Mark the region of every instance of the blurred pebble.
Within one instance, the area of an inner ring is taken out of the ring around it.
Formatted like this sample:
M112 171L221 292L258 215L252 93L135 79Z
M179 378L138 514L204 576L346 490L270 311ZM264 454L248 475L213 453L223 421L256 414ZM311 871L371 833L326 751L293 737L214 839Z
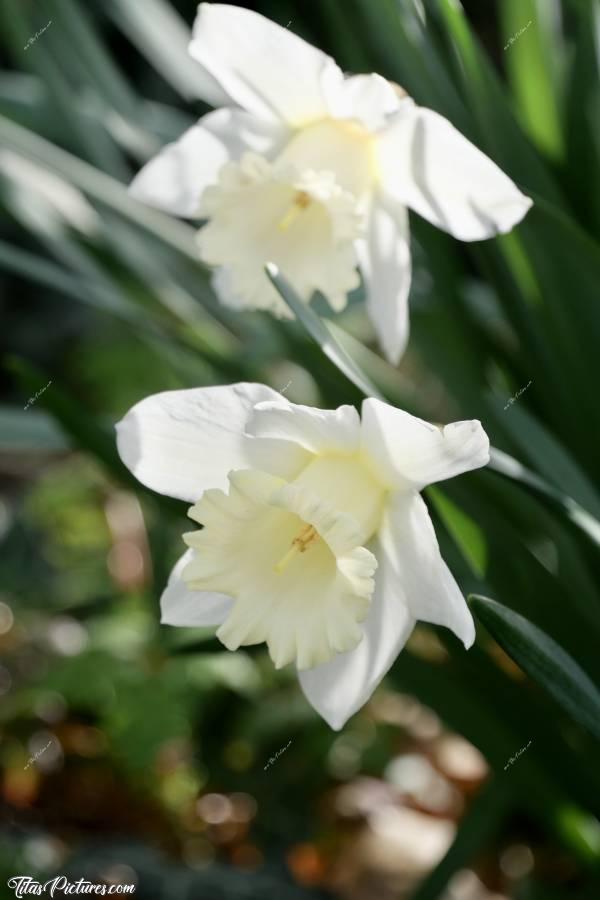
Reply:
M35 869L48 870L56 869L60 866L66 855L67 849L64 843L49 835L30 838L25 841L23 847L23 855L25 862Z
M435 713L425 707L421 707L418 715L415 720L408 728L410 734L419 741L431 741L438 737L442 732L442 725L440 720Z
M430 812L454 814L460 809L461 803L460 794L431 764L423 754L405 754L391 760L387 766L384 774L386 779L425 810Z
M500 861L500 866L505 875L511 879L521 879L532 871L534 864L534 857L530 848L524 844L514 844L509 847L501 854Z
M25 768L35 765L40 770L44 772L50 772L58 770L62 765L64 755L62 746L55 734L45 730L41 730L34 733L30 738L27 745L30 756Z
M137 885L138 881L138 877L136 871L129 865L122 863L112 864L108 869L102 871L100 878L110 885Z
M419 872L426 872L435 866L445 854L454 839L455 825L452 821L434 817L406 808L387 807L372 813L369 817L369 824L374 837L380 840L386 848L400 870Z
M200 798L197 802L196 807L199 816L204 819L207 823L216 825L224 822L231 817L233 809L231 802L225 795L214 793L209 793Z
M377 720L389 724L406 727L412 724L418 718L421 706L415 698L405 694L381 690L370 703L370 708Z
M437 765L449 778L463 782L479 782L487 776L489 770L485 759L476 747L466 740L458 735L452 734L446 734L439 738L433 749L433 756Z
M383 781L367 776L362 776L345 785L337 790L335 796L335 806L337 814L349 818L365 817L371 812L383 806L397 802L398 798L396 791Z
M86 629L76 620L70 617L64 616L56 618L49 623L47 631L47 637L50 645L54 650L62 655L69 656L79 655L86 646L88 642L88 637Z
M504 895L490 892L472 870L463 869L457 872L451 879L446 891L440 896L440 900L510 900Z
M239 792L230 794L230 801L232 809L231 816L234 822L245 823L250 822L256 816L257 810L257 804L255 799L250 794Z

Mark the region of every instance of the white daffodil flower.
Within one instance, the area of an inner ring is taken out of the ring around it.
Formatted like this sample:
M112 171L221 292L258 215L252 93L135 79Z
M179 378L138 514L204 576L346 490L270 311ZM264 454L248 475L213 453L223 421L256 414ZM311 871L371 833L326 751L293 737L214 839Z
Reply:
M469 647L474 639L474 622L459 588L442 559L427 508L418 492L426 485L487 464L490 443L479 421L456 422L441 429L375 399L364 400L361 417L351 405L325 411L290 403L278 393L258 383L165 392L140 401L117 426L118 446L122 461L144 485L164 494L194 503L188 515L204 528L183 535L189 548L176 565L161 599L162 623L183 626L219 626L217 636L228 649L265 642L276 668L295 662L306 697L335 730L366 702L405 644L417 620L447 626Z
M264 274L263 267L268 260L276 264L306 302L319 290L335 311L344 308L347 292L358 286L357 264L365 282L368 310L386 355L394 363L400 359L408 337L408 299L411 263L407 206L462 241L476 241L509 231L525 214L532 203L498 167L437 112L417 106L401 89L375 74L346 77L329 56L257 13L229 5L200 3L189 52L198 63L198 89L204 100L221 108L204 116L176 142L167 146L135 177L130 190L139 199L177 215L208 220L198 235L200 257L216 269L214 284L222 303L238 308L264 308L283 316L290 312Z

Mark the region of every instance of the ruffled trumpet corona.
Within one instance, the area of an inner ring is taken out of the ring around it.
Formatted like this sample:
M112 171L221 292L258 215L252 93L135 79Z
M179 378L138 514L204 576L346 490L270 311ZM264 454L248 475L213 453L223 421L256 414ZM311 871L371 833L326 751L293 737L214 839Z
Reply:
M340 728L366 701L405 644L417 620L447 626L469 647L474 638L474 625L461 591L442 559L427 508L419 493L424 486L487 464L490 444L479 421L458 422L439 428L373 398L363 401L361 415L350 405L331 411L296 405L264 385L244 384L167 392L146 398L132 408L117 426L117 444L123 462L143 484L159 492L194 503L188 515L203 528L183 535L188 548L176 565L161 599L163 623L182 626L219 626L216 635L229 650L264 642L276 667L295 664L306 697L333 728Z

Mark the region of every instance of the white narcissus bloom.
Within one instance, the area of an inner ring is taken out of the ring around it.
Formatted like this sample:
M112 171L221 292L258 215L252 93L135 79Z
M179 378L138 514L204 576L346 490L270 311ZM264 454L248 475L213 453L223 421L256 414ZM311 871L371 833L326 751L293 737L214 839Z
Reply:
M193 503L188 515L204 528L183 535L189 548L175 567L161 601L163 623L182 626L219 626L217 636L229 650L265 642L276 667L295 662L304 693L318 712L337 730L364 704L403 647L418 620L447 626L469 647L474 639L474 623L460 590L441 556L427 508L419 493L424 486L487 464L490 443L479 421L456 422L441 429L375 399L364 400L361 417L351 405L330 412L293 404L267 386L244 384L167 392L146 398L131 409L117 427L119 452L124 463L143 484L161 493Z
M375 74L346 77L332 59L297 36L256 13L233 6L203 3L199 8L189 52L198 63L198 90L209 104L223 107L207 115L145 166L131 184L131 192L141 200L180 216L209 220L198 234L200 257L217 268L214 283L221 302L237 308L265 308L284 316L290 313L262 270L268 260L276 264L306 302L319 289L336 311L345 306L347 292L358 285L357 264L365 281L368 309L386 356L397 363L407 342L411 259L407 207L464 241L476 241L509 231L525 214L532 203L499 168L438 113L416 105L403 90Z

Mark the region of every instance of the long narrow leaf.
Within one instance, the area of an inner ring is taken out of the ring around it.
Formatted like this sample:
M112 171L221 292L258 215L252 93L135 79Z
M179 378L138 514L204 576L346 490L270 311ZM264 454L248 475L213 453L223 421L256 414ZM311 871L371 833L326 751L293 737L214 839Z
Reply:
M145 228L182 253L198 263L198 255L193 229L156 210L143 205L131 198L121 183L40 137L0 115L0 142L31 159L36 160L66 178L90 196Z
M283 299L324 353L352 383L368 397L383 398L379 391L335 339L321 318L305 303L300 299L295 290L274 264L268 263L265 268L267 274L270 280Z
M490 599L473 594L469 599L471 607L496 640L527 674L552 696L567 713L600 741L600 693L589 677L569 655L548 635L519 614Z
M544 480L506 453L495 448L491 448L490 469L504 476L520 482L535 493L559 508L571 522L584 532L594 543L600 546L600 522L569 496L549 485Z

